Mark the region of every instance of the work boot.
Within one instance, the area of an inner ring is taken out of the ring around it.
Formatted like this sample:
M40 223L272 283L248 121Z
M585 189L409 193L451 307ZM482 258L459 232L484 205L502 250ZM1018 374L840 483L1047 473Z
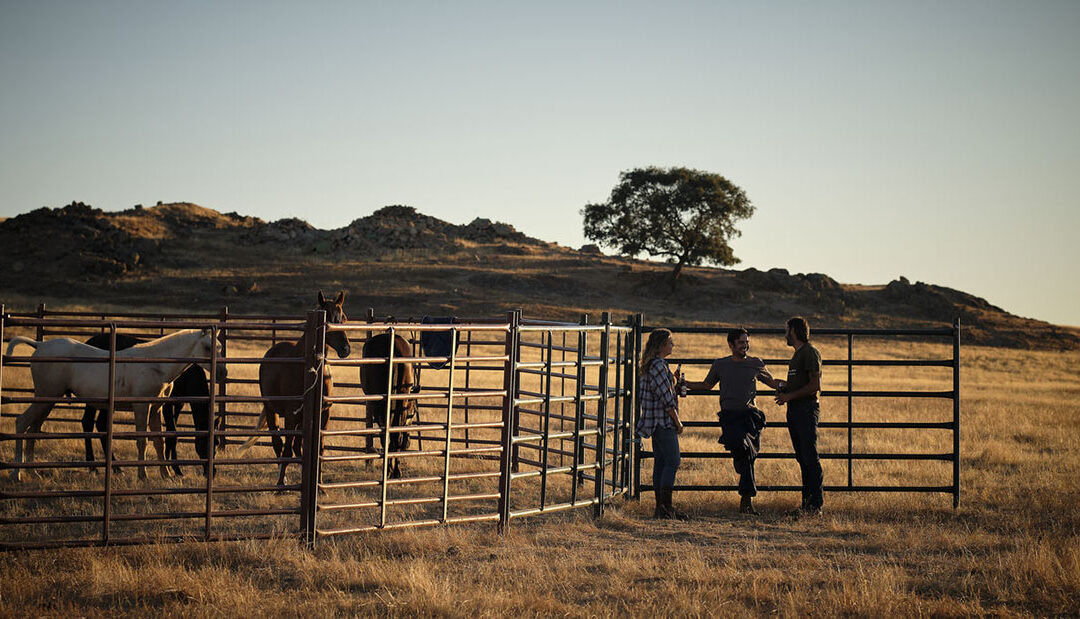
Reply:
M654 490L656 505L653 517L657 519L670 519L672 516L667 507L663 497L663 490Z
M752 497L748 496L742 496L739 509L739 512L743 514L756 515L759 513L753 506L752 501Z
M673 489L669 487L662 490L662 498L664 501L665 507L670 514L668 517L674 519L685 521L689 520L688 514L678 511L672 504Z

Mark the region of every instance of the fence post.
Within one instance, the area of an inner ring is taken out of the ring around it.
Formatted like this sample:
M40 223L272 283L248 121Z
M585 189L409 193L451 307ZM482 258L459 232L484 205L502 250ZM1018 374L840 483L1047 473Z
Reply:
M371 413L374 409L374 405L370 406L366 404L364 405L365 425L365 430L371 430L374 426L374 418ZM374 436L371 434L366 434L364 440L364 453L375 453L374 444ZM375 321L375 313L374 309L369 307L366 312L366 321L369 325ZM370 330L365 331L365 344L371 340L374 333Z
M205 520L204 527L205 539L209 542L211 533L212 505L212 500L214 488L213 482L215 473L214 460L216 446L215 421L213 417L216 389L209 389L207 410L210 414L208 421L206 442L207 450L207 459L203 466L206 480ZM209 367L210 367L211 380L215 380L218 374L218 363L217 340L219 333L217 326L211 326L212 345ZM201 437L196 436L194 441L200 441Z
M301 413L303 430L301 496L301 530L304 543L309 546L314 546L316 539L316 524L319 456L321 439L320 435L321 423L323 375L324 371L326 314L324 310L311 310L307 314L304 336L304 396Z
M848 426L847 430L848 448L848 487L853 487L853 430L851 425L853 422L853 398L852 394L853 386L853 347L854 335L849 332L847 336L848 344L847 385L848 392L847 397L847 416Z
M575 427L574 431L575 455L573 462L576 483L573 487L572 496L572 502L577 503L577 486L584 485L584 474L580 468L584 459L585 452L584 441L581 434L585 424L586 404L584 398L586 391L586 368L585 364L587 353L587 330L578 330L578 340L576 356L576 380L574 401L575 405ZM580 323L583 327L588 325L588 314L581 314Z
M112 495L113 426L115 406L115 380L116 358L116 323L110 323L110 336L108 370L108 390L106 414L106 428L105 447L103 456L105 469L104 480L103 533L103 542L108 544L110 533L111 503Z
M228 338L228 331L225 325L228 319L228 306L223 306L220 313L221 328L219 332L221 340L221 350L220 357L224 358L228 356L228 350L227 346ZM226 431L226 404L224 400L218 401L218 414L217 419L210 419L210 425L216 427L222 431ZM217 383L218 395L223 398L227 397L227 379L223 376ZM208 438L208 450L213 450L217 448L214 440ZM225 447L227 443L227 437L222 436L222 447ZM213 402L211 402L209 408L211 415L214 409ZM210 380L217 380L216 374ZM220 426L216 425L220 422Z
M602 357L602 362L599 368L598 385L600 396L597 409L598 429L596 440L596 456L598 465L595 478L595 491L597 502L594 508L594 516L598 518L603 515L604 505L606 462L606 437L608 393L609 364L610 352L609 348L610 336L610 312L603 312L600 319L605 329L601 332L600 353Z
M953 327L953 487L953 508L958 509L960 500L960 344L960 318L956 317Z
M512 436L517 438L520 434L520 416L517 409L516 403L520 398L520 381L517 369L521 359L521 343L522 336L519 329L515 336L515 343L513 356L510 362L514 369L513 386L512 398L515 402L512 416L513 420L512 431ZM518 473L520 465L520 446L516 443L512 443L511 453L512 473ZM514 310L517 316L516 325L520 327L522 320L522 309L519 308Z
M455 365L457 364L456 353L459 335L457 328L451 327L450 333L451 339L447 396L447 409L445 419L445 432L443 478L443 494L441 522L445 523L448 517L450 492L450 465L452 445L452 437L453 423L452 419L454 404Z
M547 341L546 349L541 349L542 360L546 351L546 358L543 369L544 375L542 379L544 383L543 409L544 413L542 446L541 471L540 506L541 510L546 509L547 499L547 492L548 472L550 456L550 432L553 347L552 340L554 333L550 331L546 331ZM543 341L543 336L545 332L541 332L541 344Z
M392 325L388 330L389 340L387 356L387 383L385 387L385 399L380 403L385 403L382 415L383 420L382 429L382 457L380 498L380 527L385 527L387 519L387 508L390 449L393 404L392 397L394 393L394 360L396 349L396 330Z
M35 339L38 341L44 341L44 322L39 322L36 331L36 335ZM39 303L37 310L37 316L40 321L43 321L46 313L46 307L45 303Z
M498 533L505 533L508 529L510 518L510 509L512 470L513 417L516 406L514 399L516 370L515 363L520 321L519 313L510 310L507 314L508 329L505 346L506 364L504 368L504 376L503 389L505 394L502 415L502 429L500 459L500 475L498 509L499 514Z
M644 327L644 314L639 312L634 319L633 356L631 379L627 384L631 394L632 422L629 434L632 447L632 478L633 498L640 499L641 450L636 433L637 424L640 416L640 404L637 394L638 373L640 369L638 366L641 355L642 336Z

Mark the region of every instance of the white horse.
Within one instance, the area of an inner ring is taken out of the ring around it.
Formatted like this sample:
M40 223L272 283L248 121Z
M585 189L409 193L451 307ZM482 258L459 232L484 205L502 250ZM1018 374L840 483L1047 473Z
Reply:
M59 398L70 392L81 398L107 400L109 391L108 362L70 362L34 361L36 357L57 357L107 359L110 352L67 338L54 339L43 342L20 336L11 338L7 351L9 357L16 345L25 344L36 349L31 358L30 365L35 397L53 399L47 402L34 402L15 420L15 434L37 433ZM114 396L125 397L154 398L168 396L172 383L192 363L184 361L116 363ZM180 331L116 352L117 359L208 358L217 351L209 328ZM116 409L134 410L136 431L145 432L149 418L151 432L161 430L160 403L117 404ZM162 437L154 437L153 442L159 461L164 462ZM146 439L139 436L136 441L140 464L144 459ZM33 462L35 440L27 437L27 462ZM15 443L15 463L22 463L22 441L17 439ZM139 465L139 479L146 479L145 466ZM225 377L224 365L218 365L219 378ZM167 466L160 467L162 477L169 477ZM13 470L13 478L19 481L21 469Z

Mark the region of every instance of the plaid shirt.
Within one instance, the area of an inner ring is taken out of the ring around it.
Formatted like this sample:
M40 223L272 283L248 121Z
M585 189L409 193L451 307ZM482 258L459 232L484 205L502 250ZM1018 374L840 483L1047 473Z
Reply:
M641 404L641 413L636 429L637 435L644 438L650 437L656 429L674 428L674 423L666 411L672 408L678 409L678 401L673 389L674 383L674 377L667 363L664 359L657 357L652 360L640 378L639 395L639 400Z

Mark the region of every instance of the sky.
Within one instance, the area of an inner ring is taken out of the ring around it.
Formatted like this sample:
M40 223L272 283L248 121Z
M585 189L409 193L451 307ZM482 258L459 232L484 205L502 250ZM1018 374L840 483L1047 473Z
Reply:
M386 205L403 204L458 225L479 217L510 223L530 236L574 247L584 244L581 208L607 199L621 172L645 166L686 167L722 175L745 190L757 210L731 244L742 267L824 273L843 283L884 284L900 276L973 293L1010 312L1059 324L1080 325L1080 246L1074 238L1080 229L1080 2L971 0L742 2L434 1L365 2L0 0L0 218L80 200L107 211L180 200L270 220L297 216L322 229L339 228Z

